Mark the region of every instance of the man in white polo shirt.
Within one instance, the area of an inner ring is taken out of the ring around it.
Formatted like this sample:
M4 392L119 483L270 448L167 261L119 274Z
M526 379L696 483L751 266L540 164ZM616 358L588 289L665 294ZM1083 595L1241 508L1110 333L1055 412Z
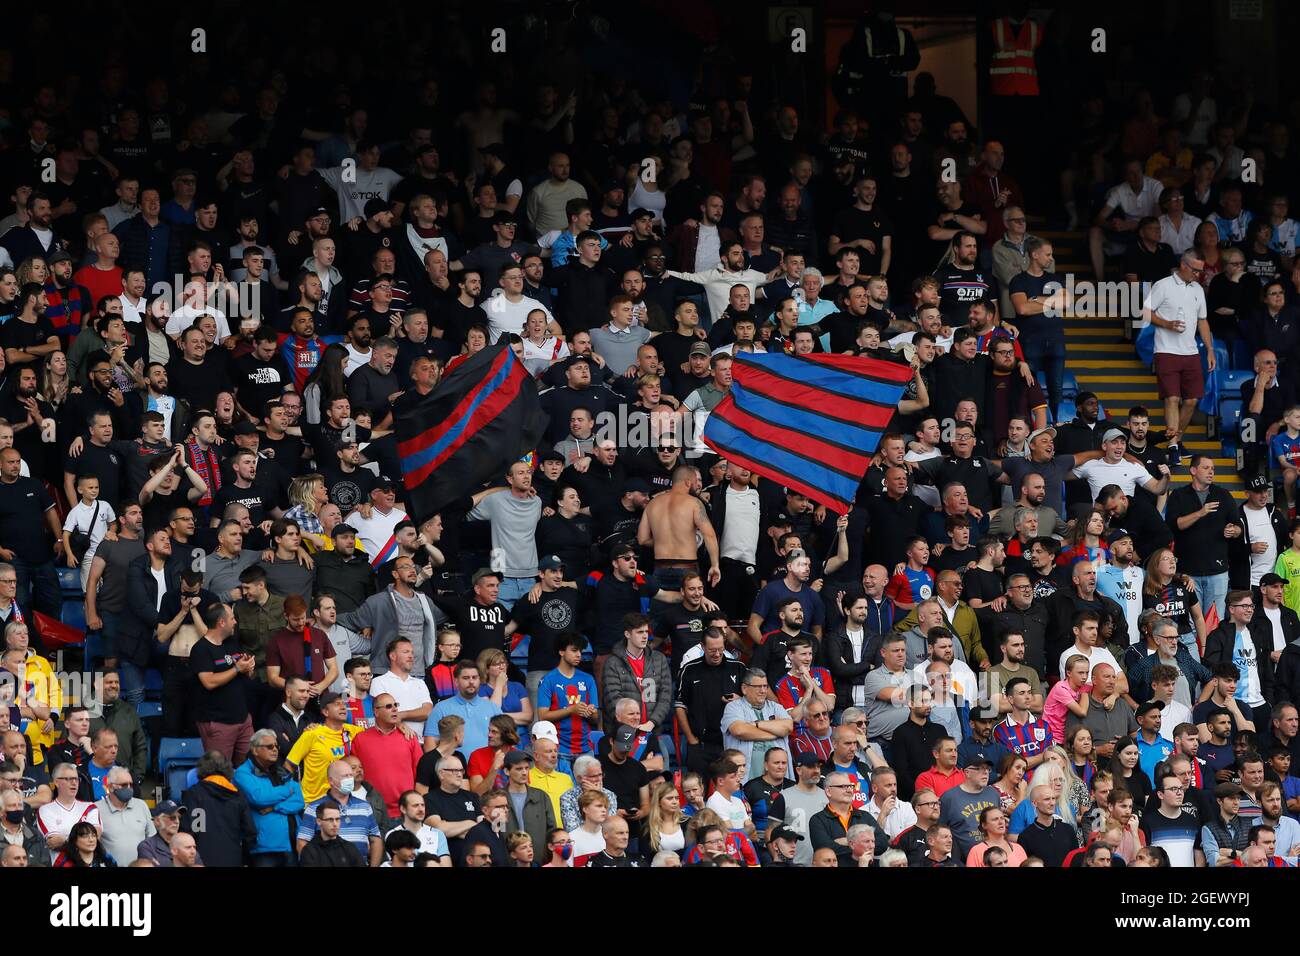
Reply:
M1112 426L1104 432L1102 438L1102 458L1088 461L1074 468L1072 472L1073 477L1088 480L1092 500L1096 500L1102 488L1111 484L1118 485L1125 495L1133 496L1135 486L1140 485L1157 497L1165 493L1170 481L1170 468L1164 464L1158 465L1161 475L1159 479L1152 477L1144 465L1131 456L1126 457L1127 437L1121 429Z
M1143 320L1155 325L1154 366L1161 398L1165 405L1169 464L1181 464L1181 439L1205 390L1196 340L1198 331L1207 351L1208 371L1212 374L1215 368L1214 344L1208 321L1205 294L1197 279L1204 267L1204 261L1191 250L1181 256L1178 268L1173 274L1153 284L1143 304Z

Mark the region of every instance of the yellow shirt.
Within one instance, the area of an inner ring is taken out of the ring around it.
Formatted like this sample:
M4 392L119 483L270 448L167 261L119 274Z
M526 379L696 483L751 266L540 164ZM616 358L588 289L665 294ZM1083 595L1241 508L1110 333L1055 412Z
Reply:
M335 761L351 754L355 738L366 728L346 723L337 732L322 724L304 731L289 752L287 760L302 768L301 784L304 800L309 803L322 797L328 790L327 772L329 765Z
M51 665L45 658L29 651L26 663L25 679L31 686L32 696L36 702L50 706L52 715L61 711L63 704L60 683L55 679ZM55 732L42 733L43 721L31 720L26 730L26 736L31 740L34 765L42 764L44 760L44 748L51 746L56 742Z
M555 771L547 773L534 766L530 771L528 785L546 793L552 802L556 821L562 821L562 816L559 803L560 796L575 786L574 779L558 767Z

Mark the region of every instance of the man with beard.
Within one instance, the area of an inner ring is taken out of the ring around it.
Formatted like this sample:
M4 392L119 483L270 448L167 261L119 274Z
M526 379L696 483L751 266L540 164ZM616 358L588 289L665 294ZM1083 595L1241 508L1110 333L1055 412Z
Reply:
M36 371L39 379L39 368L49 354L62 348L56 331L45 314L48 300L46 292L39 283L32 282L22 285L14 304L15 315L0 328L0 344L4 347L9 379L16 380L19 368L28 367Z
M951 262L935 271L934 276L939 282L941 309L948 324L954 327L964 325L968 317L969 306L976 301L984 301L995 297L996 280L992 275L977 268L976 263L979 253L979 240L973 233L960 229L951 239Z

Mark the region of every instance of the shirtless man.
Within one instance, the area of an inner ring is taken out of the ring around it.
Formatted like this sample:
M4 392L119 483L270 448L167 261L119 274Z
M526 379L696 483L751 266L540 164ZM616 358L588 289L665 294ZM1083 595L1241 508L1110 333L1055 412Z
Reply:
M702 487L699 472L693 465L679 464L672 472L673 484L669 490L650 500L643 513L638 531L638 545L654 547L656 574L662 586L668 589L680 587L680 578L690 571L698 572L697 534L702 537L710 562L707 579L710 586L716 587L720 579L718 540L703 504L696 496Z

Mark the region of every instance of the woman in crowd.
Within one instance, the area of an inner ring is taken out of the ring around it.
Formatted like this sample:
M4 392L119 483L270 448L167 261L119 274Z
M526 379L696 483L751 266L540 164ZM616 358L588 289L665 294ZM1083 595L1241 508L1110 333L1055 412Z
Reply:
M479 690L479 697L489 697L501 710L503 715L512 719L516 725L518 738L522 739L533 719L533 709L525 684L508 679L509 662L501 649L489 648L481 651L476 661L482 680Z
M644 828L645 838L640 842L646 859L651 860L661 851L667 850L680 854L684 852L686 845L686 836L683 824L688 818L681 812L681 800L673 783L660 783L652 792L649 812Z
M1186 576L1178 574L1178 559L1169 548L1159 548L1152 552L1146 563L1143 587L1143 608L1157 608L1177 626L1181 642L1185 645L1203 645L1206 634L1206 626L1197 595Z
M1150 783L1139 765L1140 751L1134 738L1123 738L1116 743L1110 763L1110 770L1114 780L1114 792L1124 791L1130 795L1133 809L1140 812L1152 790Z
M290 483L288 494L292 507L285 512L284 518L298 523L304 544L314 551L333 550L332 542L326 535L320 519L320 510L328 501L328 490L324 477L318 472L294 477Z
M1003 809L1009 812L1025 798L1027 791L1026 775L1028 768L1028 761L1021 755L1012 753L1003 757L998 768L999 777L992 785L999 792Z
M1079 780L1090 790L1095 771L1093 741L1089 730L1082 725L1076 725L1067 731L1066 750L1069 756L1070 768Z
M983 839L974 846L968 854L965 863L966 867L984 868L984 852L991 847L1001 848L1007 855L1009 867L1018 867L1027 857L1026 852L1019 844L1008 839L1007 835L1009 822L1008 813L1000 807L986 807L979 813L978 826Z
M73 825L69 832L64 849L54 864L57 867L80 868L108 868L117 866L116 862L102 846L97 827L83 819Z

